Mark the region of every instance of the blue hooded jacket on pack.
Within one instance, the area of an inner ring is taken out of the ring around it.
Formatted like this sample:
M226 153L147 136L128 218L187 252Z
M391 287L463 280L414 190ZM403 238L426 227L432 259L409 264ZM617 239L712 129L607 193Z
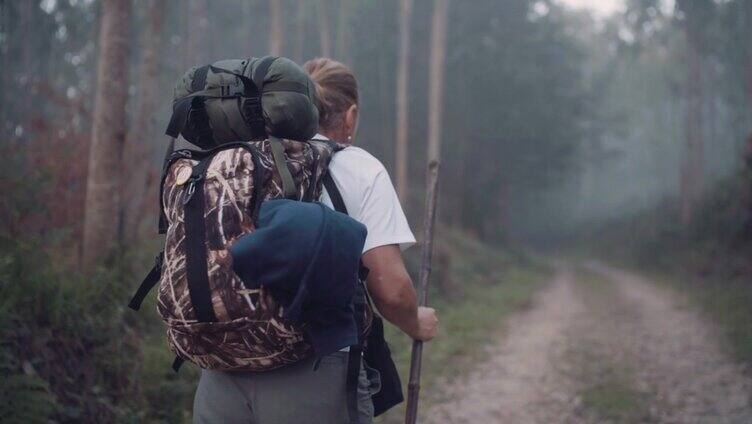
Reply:
M358 330L354 315L353 304L359 269L360 260L367 233L366 226L344 214L335 211L320 203L308 203L290 200L279 199L264 202L260 208L256 231L238 239L230 249L233 259L233 268L249 289L257 289L263 285L284 309L283 317L291 322L305 325L305 333L318 357L358 344Z

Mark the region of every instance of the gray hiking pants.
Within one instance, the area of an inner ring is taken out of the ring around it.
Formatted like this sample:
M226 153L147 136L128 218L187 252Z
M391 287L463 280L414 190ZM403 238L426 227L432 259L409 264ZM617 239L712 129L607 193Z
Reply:
M237 423L270 424L322 423L331 424L349 423L346 389L347 352L337 352L322 358L318 369L314 371L314 360L310 359L272 371L263 373L227 372L203 370L194 400L193 417L194 424L230 424ZM380 382L368 380L365 368L361 366L358 387L359 424L371 424L373 420L373 407L370 395L379 390Z

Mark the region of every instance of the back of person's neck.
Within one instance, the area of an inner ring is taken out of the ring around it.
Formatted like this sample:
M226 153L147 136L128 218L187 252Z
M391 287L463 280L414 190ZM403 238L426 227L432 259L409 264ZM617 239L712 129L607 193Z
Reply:
M317 136L322 136L328 140L332 140L342 144L348 145L352 144L352 140L335 131L329 131L320 129Z

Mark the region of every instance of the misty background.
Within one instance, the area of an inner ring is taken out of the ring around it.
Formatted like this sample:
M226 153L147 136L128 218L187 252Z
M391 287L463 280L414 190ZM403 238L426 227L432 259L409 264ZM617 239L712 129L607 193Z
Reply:
M168 137L163 135L171 112L173 83L189 68L222 59L281 55L300 63L324 55L350 66L358 79L361 101L359 130L354 143L378 157L390 171L414 231L418 232L423 211L425 170L430 145L440 146L441 167L434 296L451 334L433 348L436 371L484 344L483 333L504 318L496 314L524 303L553 271L539 253L601 258L677 280L675 285L707 301L699 306L728 334L734 357L745 363L752 360L752 287L752 219L752 2L745 0L483 0L465 1L349 0L0 0L0 178L0 368L2 374L0 418L65 422L183 422L189 419L196 369L172 376L160 322L153 310L138 318L123 307L162 242L156 234L158 176ZM95 136L112 148L106 181L116 188L112 204L98 206L87 193L98 158L90 147ZM97 71L109 54L117 64L102 120L96 121ZM83 234L97 212L113 246L85 249ZM117 24L103 37L102 20L109 9ZM393 331L397 351L408 350L408 341ZM416 278L417 247L406 257Z

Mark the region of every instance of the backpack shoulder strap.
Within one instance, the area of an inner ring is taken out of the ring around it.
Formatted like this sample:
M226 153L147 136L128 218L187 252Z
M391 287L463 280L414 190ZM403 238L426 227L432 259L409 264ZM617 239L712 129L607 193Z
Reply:
M360 334L358 345L351 346L348 358L348 364L346 373L347 399L348 412L351 422L358 423L358 409L357 388L363 349L364 335ZM340 192L329 171L327 170L323 177L323 183L331 200L335 210L341 213L348 214L347 209ZM365 287L360 287L356 292L356 299L354 307L354 315L359 329L363 330L363 317L365 305ZM360 282L358 286L363 286ZM361 262L361 271L363 266Z
M330 172L328 170L323 177L323 183L326 190L329 196L336 211L349 215L347 209L340 192L335 182L332 177Z

